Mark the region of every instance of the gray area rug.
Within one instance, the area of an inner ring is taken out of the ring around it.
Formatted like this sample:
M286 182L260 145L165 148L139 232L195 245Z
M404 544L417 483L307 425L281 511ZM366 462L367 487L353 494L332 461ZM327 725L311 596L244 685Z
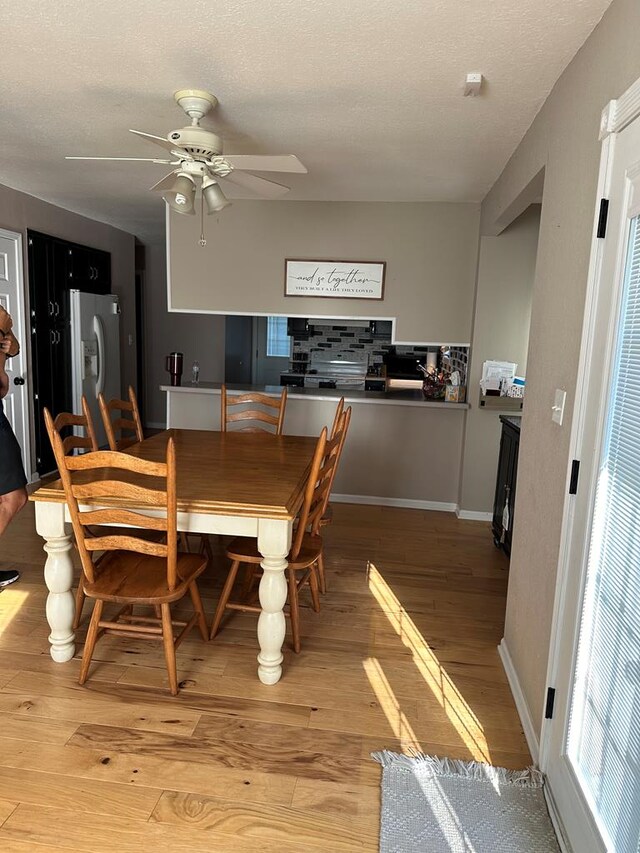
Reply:
M410 757L385 751L371 754L383 767L380 853L505 853L559 853L559 847L547 810L543 792L544 776L532 767L522 771L511 771L475 762L470 763L421 755Z

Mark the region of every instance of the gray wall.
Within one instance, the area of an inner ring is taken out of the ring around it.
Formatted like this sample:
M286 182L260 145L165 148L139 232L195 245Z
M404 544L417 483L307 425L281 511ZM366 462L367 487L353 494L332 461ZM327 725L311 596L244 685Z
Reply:
M174 350L184 352L184 366L183 383L190 381L192 362L197 359L200 363L200 379L204 381L224 381L225 345L225 326L224 317L195 314L169 313L167 309L166 248L163 242L156 244L147 244L145 249L144 301L145 347L145 418L148 425L164 426L166 418L166 408L165 395L159 389L159 385L168 383L170 377L165 371L165 356Z
M479 386L484 360L491 359L511 361L518 363L518 375L525 375L541 206L533 204L508 228L496 237L487 236L481 237L478 272L475 313L467 398L471 405L466 422L460 495L460 509L473 512L488 512L492 510L501 430L498 411L479 408Z
M527 397L523 420L505 637L534 724L539 731L542 715L556 579L571 430L600 153L598 136L601 111L610 99L620 96L640 75L640 4L635 0L614 0L605 16L559 80L482 207L483 233L495 233L496 223L525 186L545 166L545 180L538 253L534 288L527 373ZM556 387L568 390L563 427L551 422L551 408Z
M120 296L121 310L121 375L123 388L136 383L135 313L134 260L135 239L132 235L108 225L86 218L10 188L0 185L0 227L23 233L24 254L25 286L28 280L26 229L30 228L48 234L110 252L112 268L112 291ZM26 287L26 298L28 303L28 287ZM132 344L127 343L131 334ZM35 470L35 455L32 463ZM30 360L28 368L31 374Z
M400 341L466 343L470 342L477 257L479 205L473 204L238 201L207 225L207 245L203 248L198 245L199 228L193 218L172 214L170 225L172 308L234 313L326 316L397 317L396 339ZM383 301L322 298L284 297L284 258L383 260L387 262L385 293Z

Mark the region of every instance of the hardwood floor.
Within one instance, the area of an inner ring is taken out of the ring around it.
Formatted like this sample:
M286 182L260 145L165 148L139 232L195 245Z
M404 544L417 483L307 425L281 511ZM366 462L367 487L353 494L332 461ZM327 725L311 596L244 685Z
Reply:
M506 557L495 550L488 524L460 521L451 514L336 504L333 524L325 530L328 591L319 614L314 614L306 591L301 602L302 654L286 650L283 680L274 686L263 686L256 677L256 615L230 614L217 638L206 644L194 634L176 652L181 691L176 698L169 696L162 646L110 636L99 640L87 685L78 686L79 659L55 665L48 654L42 543L35 533L31 503L0 541L0 569L15 565L23 574L20 582L0 592L0 849L5 853L39 853L62 850L120 853L216 851L223 853L319 853L323 851L377 851L378 843L380 767L368 757L373 750L418 750L458 758L474 758L517 769L531 760L496 648L502 635L507 579ZM214 542L215 562L202 579L203 600L209 621L226 571L220 544ZM87 604L79 641L83 640L89 613Z

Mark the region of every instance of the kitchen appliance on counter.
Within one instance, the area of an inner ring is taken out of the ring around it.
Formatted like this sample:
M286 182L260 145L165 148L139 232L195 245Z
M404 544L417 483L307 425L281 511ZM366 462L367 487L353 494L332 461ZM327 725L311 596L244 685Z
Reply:
M408 355L400 354L393 350L386 353L383 360L386 367L387 384L388 390L399 389L421 389L423 384L423 375L419 366L425 367L431 364L437 368L438 352L436 348L429 352Z
M331 388L347 390L364 390L368 366L368 356L366 352L339 350L340 351L326 350L311 353L307 372L304 376L304 388Z
M166 355L165 368L170 374L170 382L171 386L180 386L183 369L183 353L179 352L173 352L167 356Z

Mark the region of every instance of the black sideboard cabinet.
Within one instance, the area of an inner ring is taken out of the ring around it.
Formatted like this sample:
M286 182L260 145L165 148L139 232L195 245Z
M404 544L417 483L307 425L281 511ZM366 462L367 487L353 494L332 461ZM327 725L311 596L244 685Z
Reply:
M31 351L33 378L36 466L40 475L53 471L56 467L43 419L43 410L46 406L53 414L72 410L70 306L69 290L73 289L100 294L111 293L111 253L73 243L28 229L27 235L30 313Z
M512 534L514 523L514 514L521 417L502 415L500 419L502 427L496 486L493 509L492 530L496 547L503 549L509 557L511 550ZM509 520L508 529L503 530L503 517L505 505L509 507Z

